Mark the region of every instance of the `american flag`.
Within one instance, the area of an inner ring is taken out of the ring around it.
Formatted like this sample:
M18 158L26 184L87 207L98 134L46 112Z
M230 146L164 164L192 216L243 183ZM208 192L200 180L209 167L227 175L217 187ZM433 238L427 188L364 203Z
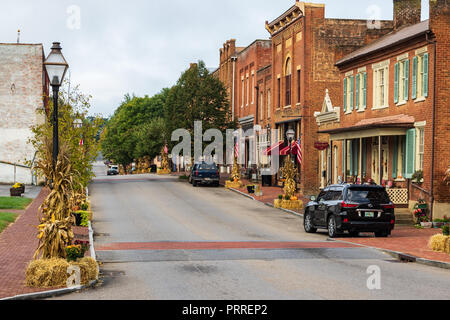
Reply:
M299 138L297 142L296 140L294 143L295 151L296 149L297 161L298 161L300 165L302 165L303 159L301 144L301 138Z

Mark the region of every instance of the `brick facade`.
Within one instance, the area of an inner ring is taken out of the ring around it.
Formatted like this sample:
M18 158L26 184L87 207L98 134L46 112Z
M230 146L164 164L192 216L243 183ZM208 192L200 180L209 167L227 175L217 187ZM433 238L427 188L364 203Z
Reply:
M408 206L412 207L418 198L423 198L433 205L435 219L449 213L450 188L442 182L444 173L450 164L448 160L450 156L449 105L449 33L450 29L449 6L445 1L430 1L430 20L412 25L408 25L411 20L406 20L404 26L398 25L395 32L350 54L337 62L340 72L340 91L338 103L345 107L340 110L340 121L320 126L320 132L328 132L332 147L329 151L329 158L336 159L332 152L337 152L337 164L333 161L327 165L328 182L336 183L336 171L346 181L374 179L376 183L381 183L408 191ZM356 76L360 82L365 73L367 78L365 105L361 104L357 105ZM384 69L383 77L386 88L385 105L379 106L380 85L379 68ZM423 183L416 187L411 182L411 171L423 170ZM421 61L426 54L427 67L419 67L414 61ZM416 1L404 1L403 5L409 3L413 6L412 11L419 12ZM398 12L398 3L403 1L394 1L394 17ZM424 82L427 87L427 93L419 94L418 90L424 90ZM420 83L421 71L428 75ZM352 82L352 90L348 90L348 81ZM321 134L321 139L326 140L326 135ZM423 150L422 147L421 132L423 132ZM381 139L382 143L381 149L378 144ZM407 137L411 130L413 135Z
M340 86L339 71L334 65L335 61L346 54L383 35L392 30L392 21L380 21L380 29L370 29L366 20L325 19L325 5L297 2L287 12L270 23L266 22L266 28L271 35L272 43L272 85L273 91L272 100L273 112L272 127L282 129L280 138L284 139L284 132L291 126L297 133L296 140L301 134L303 154L303 165L301 169L300 187L306 193L316 193L319 187L319 154L314 147L319 138L317 133L318 129L313 113L321 110L324 94L327 89L332 100L339 101ZM288 82L291 93L286 92Z
M30 127L45 119L38 118L37 110L44 107L43 95L48 94L48 87L43 66L44 56L43 46L39 44L0 44L0 137L0 161L12 163L23 164L25 160L32 160L36 151L27 142L31 135ZM14 169L12 165L0 164L0 182L11 183L14 179ZM17 168L17 181L31 183L31 172L22 168Z

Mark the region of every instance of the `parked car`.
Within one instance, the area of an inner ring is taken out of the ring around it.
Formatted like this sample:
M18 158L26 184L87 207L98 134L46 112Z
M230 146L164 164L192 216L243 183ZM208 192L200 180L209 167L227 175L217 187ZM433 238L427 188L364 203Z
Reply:
M356 185L345 184L341 185L332 185L324 189L317 198L313 196L305 208L304 215L304 228L307 233L313 233L320 229L327 229L329 237L333 238L344 231L348 231L353 236L358 236L360 232L374 232L376 237L386 237L390 235L395 226L395 220L394 205L391 201L384 187L375 185Z
M199 184L204 184L213 185L217 187L219 186L220 176L218 166L214 163L199 162L194 164L191 170L189 177L189 181L195 188Z
M110 166L107 172L108 177L110 175L118 175L119 173L119 171L118 166L112 165L114 166Z

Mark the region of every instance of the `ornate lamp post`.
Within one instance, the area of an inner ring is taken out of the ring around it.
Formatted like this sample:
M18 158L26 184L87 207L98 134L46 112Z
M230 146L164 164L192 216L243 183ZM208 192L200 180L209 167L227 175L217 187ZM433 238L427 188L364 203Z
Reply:
M294 130L290 129L286 132L286 137L288 138L289 144L289 159L291 162L292 145L292 141L295 135L295 134Z
M58 99L59 89L62 84L65 75L69 66L68 65L61 51L61 47L59 42L54 42L50 53L44 63L45 68L51 84L53 93L53 169L55 170L56 166L57 158L59 150L58 129Z

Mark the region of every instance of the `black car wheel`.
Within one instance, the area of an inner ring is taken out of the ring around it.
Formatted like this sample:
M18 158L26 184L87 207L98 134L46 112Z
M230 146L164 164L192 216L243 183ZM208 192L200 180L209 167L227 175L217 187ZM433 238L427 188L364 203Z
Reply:
M337 229L336 220L334 216L333 215L329 217L328 222L328 233L330 238L332 238L336 237L338 233Z
M192 185L195 187L197 187L198 184L197 183L195 180L192 180Z
M318 230L313 226L312 216L309 212L305 214L304 221L304 226L305 232L310 233L314 233Z
M375 232L375 237L380 237L384 238L388 237L389 233L389 231L378 231L380 232Z

